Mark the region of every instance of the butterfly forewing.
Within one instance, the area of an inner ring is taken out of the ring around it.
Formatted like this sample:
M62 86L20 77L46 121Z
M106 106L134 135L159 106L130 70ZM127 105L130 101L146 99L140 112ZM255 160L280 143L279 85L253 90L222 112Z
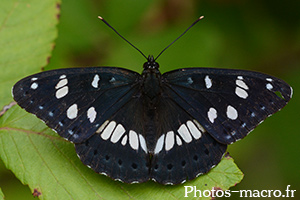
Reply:
M290 86L278 78L260 73L242 70L232 70L204 68L187 68L168 72L163 75L163 80L165 87L166 94L170 96L192 116L220 143L229 144L234 142L244 137L267 117L278 111L285 106L290 99L292 94L292 90Z
M96 68L83 68L67 69L48 71L33 75L25 78L16 83L12 91L14 98L23 109L34 114L45 122L48 126L56 131L63 137L71 141L76 143L84 141L88 138L91 137L104 121L115 112L117 112L138 90L137 85L140 75L131 71L119 68L114 68L98 67Z

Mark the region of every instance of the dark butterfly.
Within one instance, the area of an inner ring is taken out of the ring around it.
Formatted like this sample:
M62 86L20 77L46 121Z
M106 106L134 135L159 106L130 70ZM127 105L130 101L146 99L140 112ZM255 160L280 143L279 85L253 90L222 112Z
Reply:
M142 75L126 69L111 67L101 67L62 69L43 72L21 79L13 88L13 95L16 102L27 111L34 114L41 119L61 136L75 144L75 150L83 163L97 172L127 183L144 182L150 179L162 184L179 184L205 173L218 164L226 151L227 145L243 138L267 117L278 111L286 105L292 96L292 88L285 82L275 77L257 72L241 70L203 68L190 68L180 69L161 74L158 65L153 56L149 56L144 64Z

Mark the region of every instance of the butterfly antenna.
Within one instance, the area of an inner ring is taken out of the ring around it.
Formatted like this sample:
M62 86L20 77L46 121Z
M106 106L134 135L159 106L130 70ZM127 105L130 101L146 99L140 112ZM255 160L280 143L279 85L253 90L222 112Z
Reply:
M180 38L191 28L199 21L204 18L204 16L200 16L196 21L194 21L192 25L191 25L178 37L166 47L162 50L154 60L158 60L156 59L167 49Z
M146 54L142 54L144 53L140 50L125 38L119 33L105 20L100 16L97 17L101 20L110 28L118 35L129 44L138 51L148 60L148 58L144 55Z

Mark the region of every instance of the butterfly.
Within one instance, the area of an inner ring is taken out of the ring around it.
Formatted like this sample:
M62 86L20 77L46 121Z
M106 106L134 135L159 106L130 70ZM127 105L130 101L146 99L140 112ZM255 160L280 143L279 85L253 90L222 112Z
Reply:
M74 144L77 153L81 161L96 172L126 183L138 183L145 182L151 179L162 184L179 184L205 173L218 164L226 152L227 146L243 138L265 119L281 109L286 105L292 96L292 88L282 80L272 76L257 72L242 70L207 68L186 68L174 70L161 74L159 70L159 65L151 54L145 63L141 74L130 70L116 67L98 67L59 69L43 72L26 77L15 84L12 91L14 99L25 110L36 115L61 136ZM100 18L114 30L118 34L106 21Z

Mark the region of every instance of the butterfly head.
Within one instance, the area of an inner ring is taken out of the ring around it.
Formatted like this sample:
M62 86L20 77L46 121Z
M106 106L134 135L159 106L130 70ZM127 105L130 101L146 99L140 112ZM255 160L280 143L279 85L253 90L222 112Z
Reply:
M155 60L153 56L154 55L149 55L147 59L147 62L144 63L143 68L146 69L158 69L159 67L159 65Z

